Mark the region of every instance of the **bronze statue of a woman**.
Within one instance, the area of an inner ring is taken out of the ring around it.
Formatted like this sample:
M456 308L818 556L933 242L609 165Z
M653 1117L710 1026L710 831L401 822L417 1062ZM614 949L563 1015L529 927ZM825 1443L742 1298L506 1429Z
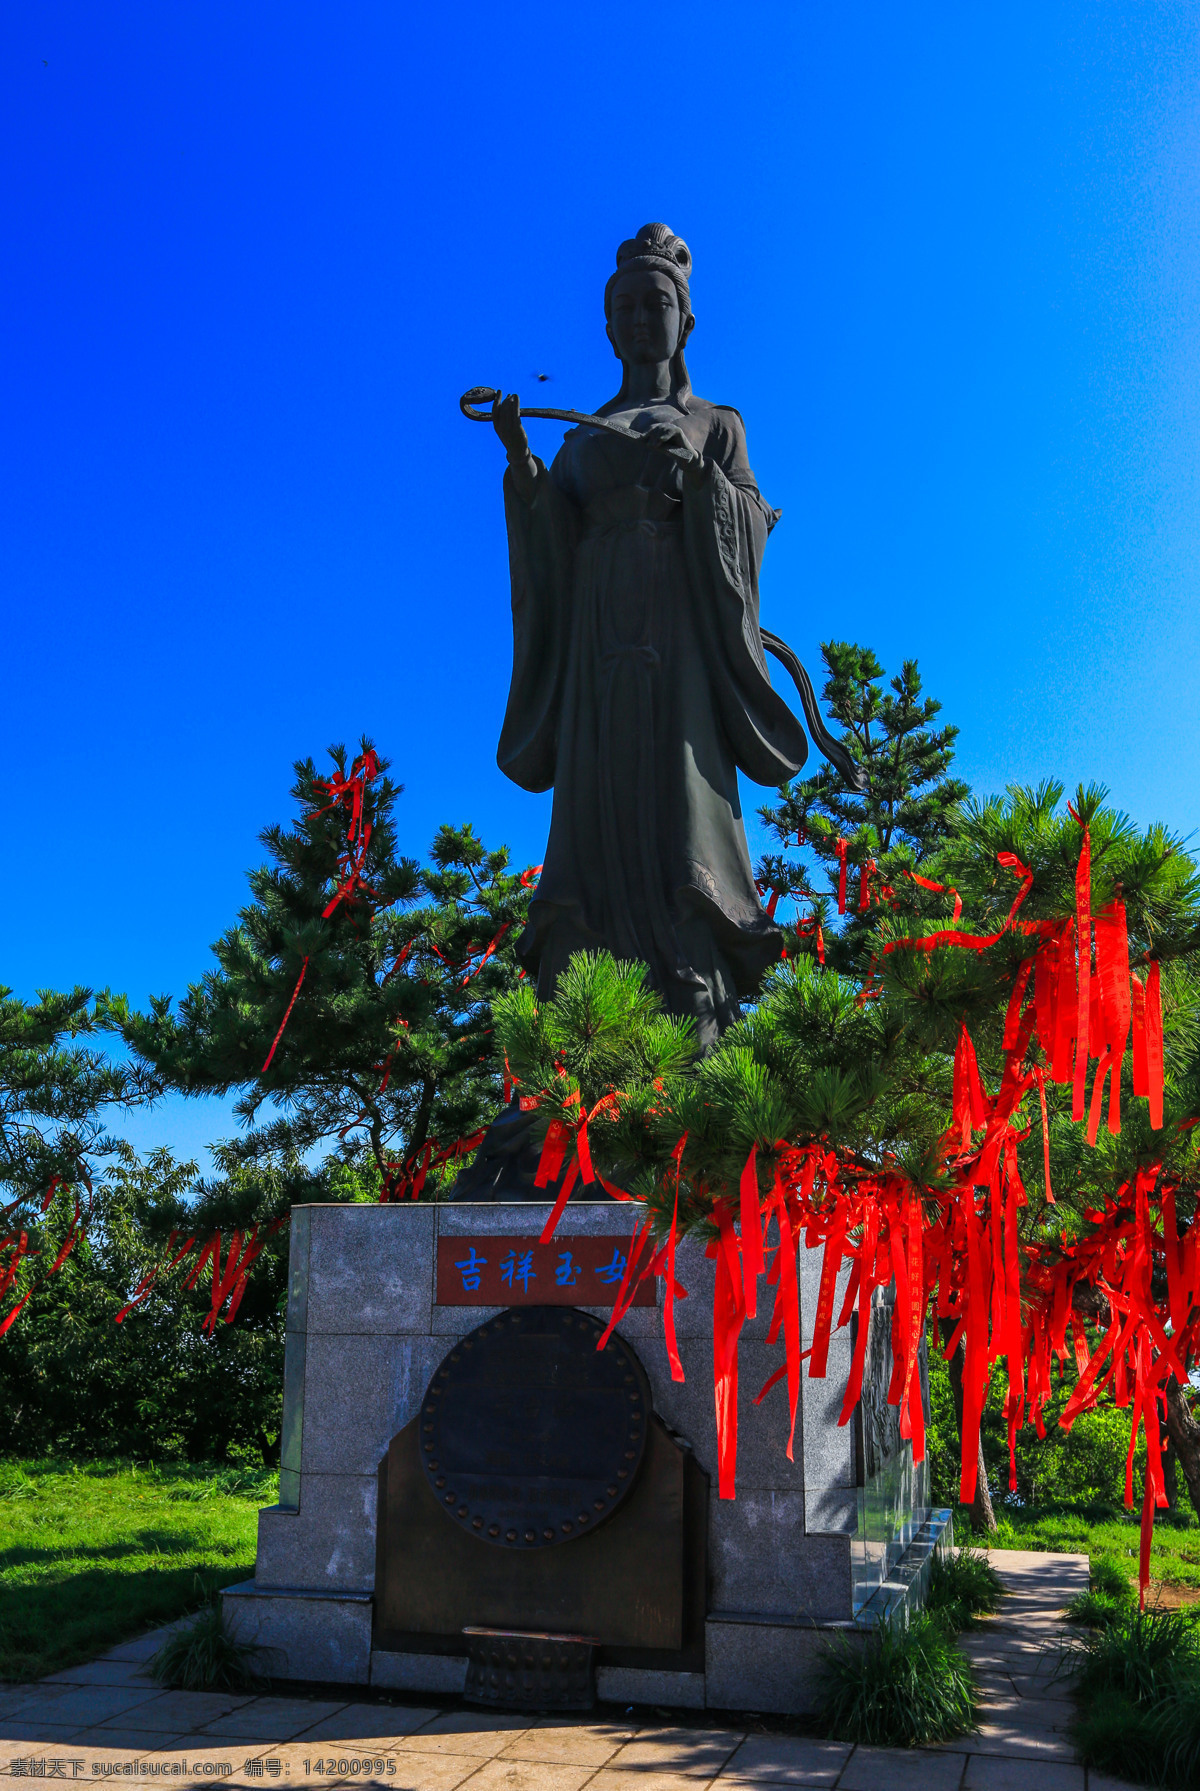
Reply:
M508 777L528 791L554 790L550 838L519 954L546 999L573 951L601 948L644 963L669 1012L693 1018L701 1045L711 1046L781 952L781 934L758 901L742 819L736 770L760 785L777 785L797 774L808 753L804 730L769 680L759 626L758 571L776 515L760 495L747 459L743 421L735 410L699 399L691 389L683 352L694 324L689 292L690 252L664 224L649 224L621 246L605 294L607 333L623 369L620 390L597 414L625 424L638 440L593 425L572 428L549 469L531 454L516 396L497 398L491 416L508 456L505 495L511 570L515 663L497 760Z

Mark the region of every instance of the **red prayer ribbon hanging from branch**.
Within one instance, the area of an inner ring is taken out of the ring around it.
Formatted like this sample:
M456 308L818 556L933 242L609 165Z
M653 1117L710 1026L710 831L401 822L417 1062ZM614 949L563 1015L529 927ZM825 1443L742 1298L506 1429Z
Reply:
M848 842L844 837L838 836L836 842L836 851L839 863L837 909L839 915L846 914L847 872L847 862Z
M346 821L345 843L338 855L338 879L335 891L322 913L321 920L328 920L343 902L351 903L358 899L358 891L368 889L363 873L373 828L364 811L366 790L379 774L378 758L373 749L369 748L354 760L348 776L338 773L331 778L314 780L330 799L325 805L310 812L310 820L332 811L341 811ZM265 1075L274 1057L300 993L310 961L306 953L290 999L259 1074Z
M93 1186L86 1166L79 1161L72 1179L55 1173L50 1180L40 1203L40 1215L47 1214L60 1188L73 1187L73 1213L58 1251L46 1269L31 1282L22 1296L0 1322L0 1338L8 1333L36 1290L59 1271L87 1230L94 1210ZM22 1264L42 1254L30 1247L30 1234L27 1226L17 1224L15 1228L0 1236L0 1302L8 1295L16 1283ZM0 1213L0 1233L12 1223L12 1216L28 1203L24 1197L18 1197ZM78 1190L82 1184L86 1199L81 1201Z

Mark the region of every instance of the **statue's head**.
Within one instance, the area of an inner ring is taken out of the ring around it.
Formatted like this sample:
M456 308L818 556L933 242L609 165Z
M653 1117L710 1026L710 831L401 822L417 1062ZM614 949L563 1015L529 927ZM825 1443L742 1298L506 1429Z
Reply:
M671 362L672 395L683 404L691 388L682 351L694 325L688 281L693 260L686 244L662 223L644 224L635 237L622 243L617 252L617 266L605 289L606 328L615 353L624 365Z

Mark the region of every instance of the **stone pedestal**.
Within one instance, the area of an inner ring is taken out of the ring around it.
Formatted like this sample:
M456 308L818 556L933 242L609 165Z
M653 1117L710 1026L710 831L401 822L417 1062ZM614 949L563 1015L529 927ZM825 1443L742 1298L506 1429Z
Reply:
M438 1302L438 1240L487 1254L487 1238L537 1240L549 1210L539 1204L299 1206L292 1219L280 1502L260 1514L255 1579L224 1594L225 1613L237 1635L276 1652L270 1666L276 1677L363 1684L437 1694L463 1690L467 1655L451 1638L409 1639L402 1651L373 1646L378 1471L392 1440L417 1414L430 1379L450 1349L501 1308ZM788 1425L786 1388L782 1380L757 1407L752 1400L782 1359L782 1345L766 1348L772 1291L765 1288L764 1311L741 1333L737 1500L718 1500L712 1361L713 1265L695 1242L678 1247L677 1277L689 1293L675 1308L684 1384L672 1381L657 1306L634 1306L618 1329L649 1378L656 1416L709 1478L707 1619L687 1654L661 1663L597 1650L597 1687L600 1698L684 1706L797 1712L810 1707L813 1657L830 1629L853 1629L865 1595L852 1562L863 1450L854 1425L836 1425L852 1351L850 1327L833 1334L826 1380L804 1378L792 1462L785 1455ZM572 1238L609 1239L623 1253L641 1211L619 1203L569 1202L560 1221L555 1246L568 1247ZM803 1345L810 1343L822 1254L800 1248ZM606 1323L611 1307L587 1307Z

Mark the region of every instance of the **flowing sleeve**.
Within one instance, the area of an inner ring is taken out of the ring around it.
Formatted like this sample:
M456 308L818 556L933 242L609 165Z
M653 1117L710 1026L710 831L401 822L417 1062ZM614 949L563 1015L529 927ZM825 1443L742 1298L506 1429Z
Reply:
M683 488L686 546L691 586L697 606L696 624L705 648L716 711L730 742L737 767L755 783L776 786L795 776L807 759L808 743L803 727L770 682L759 626L759 567L768 534L777 517L760 495L746 456L744 426L736 411L714 408L714 420L706 447L704 476L697 484L685 477Z
M535 793L551 788L555 780L558 733L569 643L574 554L579 528L579 509L538 460L538 484L533 503L523 501L505 472L504 497L509 546L513 633L513 665L509 697L497 754L498 767L518 786Z

